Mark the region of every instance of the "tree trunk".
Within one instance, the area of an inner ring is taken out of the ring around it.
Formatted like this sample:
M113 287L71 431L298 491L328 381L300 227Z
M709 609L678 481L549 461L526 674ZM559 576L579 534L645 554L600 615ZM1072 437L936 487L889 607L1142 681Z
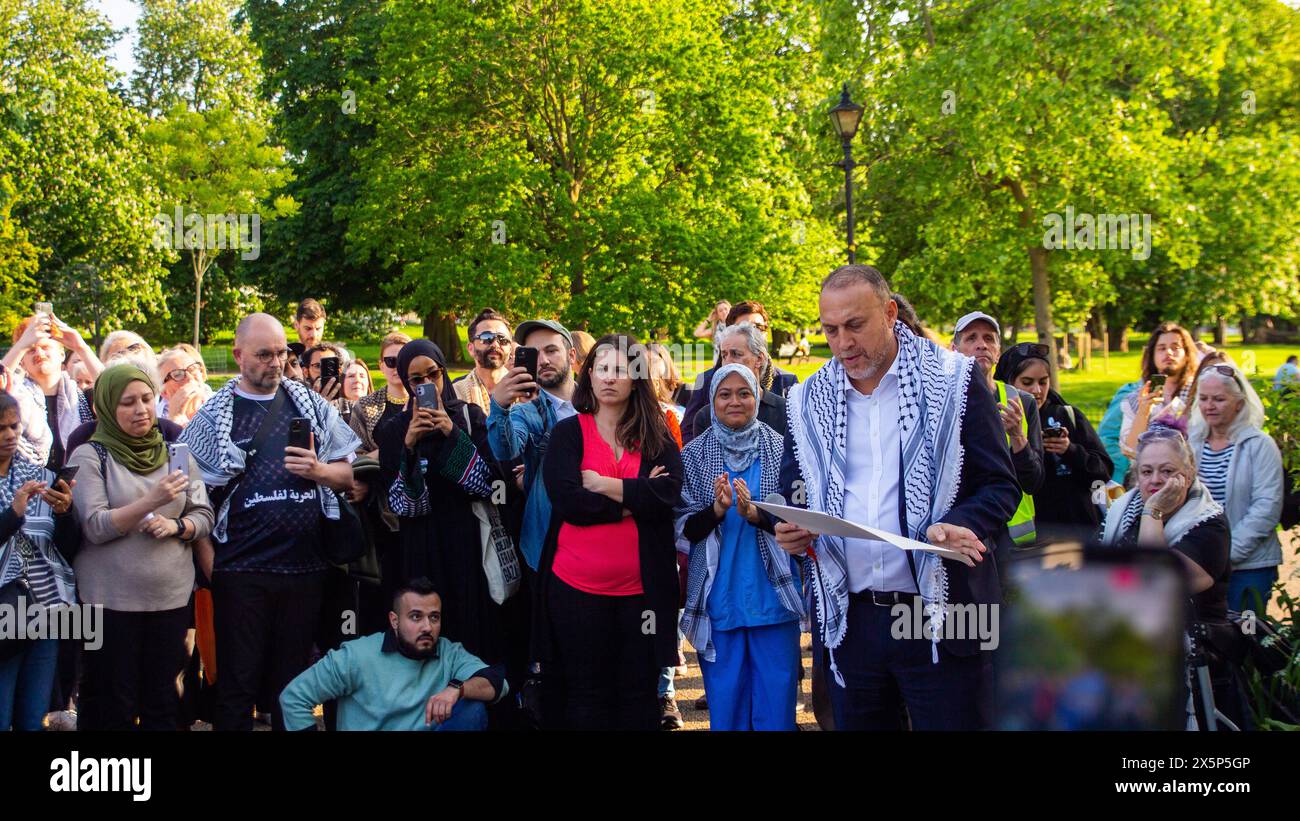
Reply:
M202 300L201 299L201 290L204 273L203 269L199 267L200 263L196 259L195 266L195 297L193 331L193 345L196 350L201 350L200 345L200 324Z
M1221 347L1226 344L1227 326L1227 321L1225 317L1219 315L1214 331L1213 343L1215 347Z
M1050 289L1047 270L1048 250L1040 246L1034 246L1029 249L1035 314L1035 324L1039 342L1048 345L1050 362L1057 362L1057 353L1051 307ZM1059 392L1059 378L1056 368L1051 368L1051 387Z
M459 339L454 314L434 312L430 312L425 317L423 323L423 332L425 337L439 346L446 357L449 365L468 365L467 354Z
M1111 326L1107 328L1107 344L1108 350L1127 353L1129 349L1129 325L1126 323L1116 326Z

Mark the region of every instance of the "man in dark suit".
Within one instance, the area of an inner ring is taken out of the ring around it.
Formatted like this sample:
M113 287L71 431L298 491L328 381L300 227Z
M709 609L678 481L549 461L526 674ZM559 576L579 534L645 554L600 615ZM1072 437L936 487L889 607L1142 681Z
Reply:
M956 551L961 559L943 558L933 552L902 549L884 541L818 536L784 521L773 528L778 544L791 555L805 556L817 599L816 647L826 668L837 729L898 729L903 705L915 729L979 729L991 647L978 635L957 638L941 627L938 639L912 635L913 609L922 605L929 630L935 608L947 618L1000 605L1001 591L992 548L1008 538L1006 524L1021 497L997 411L986 381L972 370L972 362L914 335L896 320L897 310L883 276L871 266L852 265L840 267L823 282L819 303L821 319L834 359L790 393L781 485L791 503Z

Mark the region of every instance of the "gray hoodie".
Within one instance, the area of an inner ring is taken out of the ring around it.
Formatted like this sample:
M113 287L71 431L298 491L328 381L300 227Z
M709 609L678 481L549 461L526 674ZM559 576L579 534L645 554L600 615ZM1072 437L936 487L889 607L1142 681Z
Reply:
M1285 481L1280 451L1270 436L1253 427L1246 427L1236 434L1228 471L1225 511L1231 531L1231 565L1234 570L1266 568L1278 565L1282 562L1281 546L1276 532L1282 508ZM1189 442L1194 453L1199 456L1204 439L1195 438Z

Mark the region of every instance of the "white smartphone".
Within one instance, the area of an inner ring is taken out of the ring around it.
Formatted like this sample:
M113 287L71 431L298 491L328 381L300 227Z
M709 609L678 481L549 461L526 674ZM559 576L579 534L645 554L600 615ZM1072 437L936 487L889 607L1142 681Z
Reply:
M169 461L168 472L173 473L179 469L188 476L189 474L190 450L188 445L184 443L173 443L168 445Z

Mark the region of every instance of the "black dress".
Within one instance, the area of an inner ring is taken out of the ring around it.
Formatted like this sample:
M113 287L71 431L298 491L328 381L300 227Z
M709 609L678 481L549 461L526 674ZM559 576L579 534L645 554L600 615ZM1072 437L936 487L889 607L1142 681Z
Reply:
M467 650L488 664L505 663L507 652L503 607L492 600L482 565L480 522L470 505L476 501L490 501L497 480L506 480L494 459L486 438L486 418L476 405L443 401L455 428L448 437L435 432L418 444L415 454L406 450L404 439L410 414L404 413L383 422L376 431L382 467L380 489L388 494L400 480L407 489L422 483L427 489L427 510L412 515L399 504L392 505L400 520L400 531L394 535L395 544L382 557L382 588L387 601L399 584L422 575L430 579L440 595L443 607L441 636L464 645Z

